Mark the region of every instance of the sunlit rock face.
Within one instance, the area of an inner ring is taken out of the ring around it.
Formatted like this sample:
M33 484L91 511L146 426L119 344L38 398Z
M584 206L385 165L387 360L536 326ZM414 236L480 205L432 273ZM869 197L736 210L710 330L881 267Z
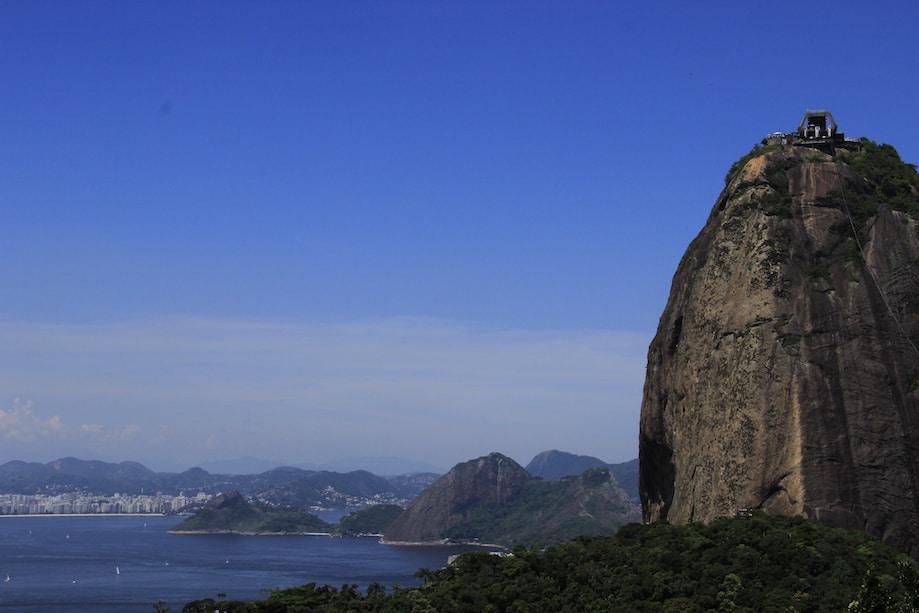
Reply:
M865 530L908 552L919 554L919 326L919 230L914 214L919 209L914 168L904 165L890 147L897 171L914 179L893 178L865 163L875 146L868 151L841 151L832 156L812 149L791 146L765 147L735 166L702 231L689 246L673 278L671 293L649 350L640 426L640 486L644 520L683 523L734 515L741 509L758 508L773 513L805 516L839 526Z

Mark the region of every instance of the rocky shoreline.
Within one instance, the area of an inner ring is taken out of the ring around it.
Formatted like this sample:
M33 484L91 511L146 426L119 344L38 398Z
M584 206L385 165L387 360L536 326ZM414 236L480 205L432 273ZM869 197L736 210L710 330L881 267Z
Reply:
M475 547L485 549L507 551L507 547L499 544L491 543L484 543L473 541L457 541L449 539L443 539L423 541L408 541L388 540L384 538L380 538L380 544L391 546L417 546L421 547L442 546L458 546Z
M241 531L224 529L204 530L177 530L171 529L166 531L168 534L191 535L229 535L252 536L328 536L330 537L337 536L330 532L310 532L288 531Z

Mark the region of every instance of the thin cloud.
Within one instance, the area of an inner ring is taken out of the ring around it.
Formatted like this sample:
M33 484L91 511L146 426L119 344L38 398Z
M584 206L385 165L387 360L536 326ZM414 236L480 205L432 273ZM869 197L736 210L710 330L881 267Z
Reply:
M58 414L45 419L34 411L32 401L14 398L10 409L0 409L0 440L36 443L52 441L61 442L71 439L83 438L92 443L119 442L130 441L138 437L142 429L135 424L117 428L106 427L100 424L84 424L74 428L64 423Z
M149 453L168 453L176 447L207 454L278 453L286 461L303 460L306 453L319 460L360 454L371 447L383 454L410 456L446 463L464 460L472 445L509 452L512 445L522 449L517 455L557 448L606 457L634 457L647 336L615 330L512 330L425 318L411 318L315 323L184 318L94 325L42 325L0 322L0 341L8 350L0 355L0 389L27 390L42 408L80 426L80 439L124 445L125 454L145 444ZM444 458L422 457L436 452ZM123 420L131 425L110 426Z
M15 440L29 442L60 435L66 430L58 415L47 419L40 418L32 411L32 402L15 398L9 410L0 409L0 438L8 440Z
M130 441L135 439L140 435L141 431L140 426L133 424L120 428L108 428L98 424L82 424L78 429L81 434L93 441L101 443L116 441L121 442Z
M80 426L80 431L85 434L92 436L98 436L103 430L103 426L99 424L84 424Z

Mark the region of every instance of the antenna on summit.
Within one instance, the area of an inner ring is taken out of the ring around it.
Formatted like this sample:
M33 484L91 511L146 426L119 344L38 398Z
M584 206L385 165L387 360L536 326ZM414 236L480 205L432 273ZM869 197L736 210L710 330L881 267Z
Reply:
M843 132L839 131L838 126L831 112L825 108L819 110L806 110L795 132L791 133L778 132L771 134L765 139L765 143L770 145L789 144L817 149L829 154L833 155L838 147L854 151L860 150L861 144L857 139L846 138Z

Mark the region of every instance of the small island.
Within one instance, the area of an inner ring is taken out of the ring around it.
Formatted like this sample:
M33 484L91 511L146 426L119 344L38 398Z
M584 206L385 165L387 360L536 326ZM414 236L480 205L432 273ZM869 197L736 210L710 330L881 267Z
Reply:
M340 520L336 528L336 533L343 536L365 536L382 537L385 532L402 513L404 509L397 505L383 504L373 506L357 511L352 512Z
M332 525L309 513L300 510L288 508L275 508L256 505L249 502L236 490L215 496L202 510L170 529L169 533L267 535L312 534L332 534Z

